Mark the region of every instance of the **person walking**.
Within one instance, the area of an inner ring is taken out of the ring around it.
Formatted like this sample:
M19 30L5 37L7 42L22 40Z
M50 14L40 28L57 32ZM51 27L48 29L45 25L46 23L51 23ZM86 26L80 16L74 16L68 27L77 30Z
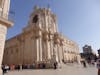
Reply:
M54 62L54 69L57 69L58 63L56 62Z
M84 68L88 67L86 65L86 64L85 60L84 60L81 62Z
M98 71L98 75L100 75L100 56L97 61L97 65Z

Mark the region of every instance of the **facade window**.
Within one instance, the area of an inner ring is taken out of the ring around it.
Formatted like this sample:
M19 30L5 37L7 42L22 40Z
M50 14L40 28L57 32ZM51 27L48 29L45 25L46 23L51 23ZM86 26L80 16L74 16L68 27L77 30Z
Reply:
M13 50L11 50L11 54L13 54Z
M8 55L8 51L6 51L7 56Z
M66 53L66 50L64 50L64 53Z
M18 53L18 49L16 49L16 53Z
M35 15L33 18L33 23L37 23L38 21L38 15Z

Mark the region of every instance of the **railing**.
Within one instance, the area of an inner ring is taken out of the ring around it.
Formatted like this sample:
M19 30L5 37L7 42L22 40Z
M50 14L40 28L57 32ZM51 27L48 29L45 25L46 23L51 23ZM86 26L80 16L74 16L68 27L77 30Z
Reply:
M11 22L14 22L14 15L16 14L13 13L6 14L8 13L2 13L4 12L0 11L0 18L7 20Z

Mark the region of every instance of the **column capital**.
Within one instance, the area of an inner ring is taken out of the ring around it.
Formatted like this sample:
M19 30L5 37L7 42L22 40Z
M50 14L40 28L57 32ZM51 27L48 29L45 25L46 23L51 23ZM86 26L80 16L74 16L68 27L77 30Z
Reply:
M3 26L9 27L13 26L14 23L12 21L8 21L10 20L4 18L0 16L0 24L5 25Z

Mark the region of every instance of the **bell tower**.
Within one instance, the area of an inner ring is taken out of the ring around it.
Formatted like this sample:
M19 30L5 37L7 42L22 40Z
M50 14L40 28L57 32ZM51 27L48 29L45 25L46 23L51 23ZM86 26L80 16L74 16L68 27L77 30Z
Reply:
M0 0L0 75L2 75L2 71L1 68L3 55L5 42L7 31L8 28L12 26L13 26L13 22L11 21L10 20L8 16L9 15L10 1L11 0Z
M57 19L56 15L52 12L50 8L39 8L37 5L36 7L35 5L34 10L31 14L29 18L28 26L26 26L31 28L33 26L40 27L38 28L44 29L42 30L49 32L47 31L51 31L53 33L58 32Z

